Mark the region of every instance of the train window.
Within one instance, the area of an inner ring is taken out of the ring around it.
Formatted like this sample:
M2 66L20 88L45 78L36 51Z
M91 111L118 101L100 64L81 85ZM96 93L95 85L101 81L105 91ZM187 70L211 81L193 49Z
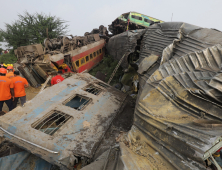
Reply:
M97 55L99 55L99 50L97 50Z
M93 100L87 97L83 96L76 94L78 95L74 95L76 96L70 98L64 102L63 103L64 105L72 108L78 110L82 110Z
M137 16L133 15L132 14L132 18L137 19L142 21L142 17Z
M87 63L89 60L89 56L85 56L87 57L85 58Z
M81 65L85 63L85 59L83 57L81 60Z
M95 53L94 51L93 56L96 57L96 52Z
M91 53L90 55L90 59L93 59L93 55Z
M52 136L55 132L59 130L59 128L60 128L65 125L65 123L69 121L71 119L73 119L73 117L69 115L59 111L58 111L55 110L50 112L45 116L36 121L32 126L34 128L37 130L38 130ZM97 95L96 93L95 95Z
M79 67L79 60L78 60L75 62L77 67Z
M102 50L100 48L99 52L102 53Z
M153 21L148 19L145 19L144 17L144 22L151 23L153 23Z

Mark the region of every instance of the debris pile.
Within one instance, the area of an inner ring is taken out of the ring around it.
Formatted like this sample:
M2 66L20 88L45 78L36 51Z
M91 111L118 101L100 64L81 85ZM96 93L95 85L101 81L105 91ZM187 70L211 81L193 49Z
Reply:
M44 50L39 44L18 48L16 52L18 57L18 68L22 73L33 85L37 84L37 78L47 80L50 71L58 69L66 64L70 71L78 73L58 84L41 92L23 107L18 107L12 111L0 117L1 136L7 140L34 154L39 156L46 161L63 169L101 170L150 169L188 170L221 169L222 163L220 152L222 148L222 87L222 32L217 30L204 28L181 22L165 22L134 12L122 14L108 27L114 36L110 38L105 27L101 26L82 37L76 36L65 36L50 40L46 38ZM87 74L77 74L86 70L90 70L95 64L100 62L104 54L103 46L107 43L106 48L108 53L121 64L124 74L120 79L120 89L126 94L101 81L107 77L98 71L99 80ZM133 110L134 103L127 94L138 99Z
M125 140L129 142L131 146L141 144L140 152L147 158L147 162L146 166L149 165L151 169L161 169L158 165L153 163L149 158L151 153L159 153L157 154L152 154L152 159L158 160L160 164L164 165L164 169L206 169L206 167L220 167L212 155L222 147L221 137L222 117L220 114L222 110L221 101L222 92L221 89L221 81L220 76L222 60L222 32L216 30L199 27L185 23L162 23L153 25L145 30L142 38L138 63L139 89L135 111L134 123ZM135 162L136 164L127 166L128 170L139 164ZM138 153L133 149L135 154Z
M37 87L41 84L44 83L49 75L58 70L62 70L64 74L65 73L78 72L88 71L96 65L102 60L104 53L104 49L105 41L103 38L107 38L108 33L106 27L101 25L98 29L94 29L89 33L85 33L85 36L61 36L57 38L51 39L45 39L43 48L41 44L37 44L19 47L15 51L18 61L15 65L22 74L29 82L33 87Z

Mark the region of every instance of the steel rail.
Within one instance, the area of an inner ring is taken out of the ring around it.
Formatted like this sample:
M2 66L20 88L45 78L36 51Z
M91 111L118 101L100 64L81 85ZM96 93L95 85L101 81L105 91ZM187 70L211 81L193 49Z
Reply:
M58 154L60 152L53 151L43 147L39 145L35 144L31 142L21 138L7 131L1 127L0 128L0 129L11 136L12 136L18 139L30 144L44 150L54 154Z

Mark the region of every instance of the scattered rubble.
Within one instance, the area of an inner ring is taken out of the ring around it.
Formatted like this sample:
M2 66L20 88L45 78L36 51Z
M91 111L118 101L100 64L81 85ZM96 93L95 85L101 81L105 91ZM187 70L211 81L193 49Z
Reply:
M72 56L81 56L85 48L90 52L84 55L84 63L90 58L90 54L98 53L98 57L104 54L103 46L107 43L106 48L109 55L121 62L124 74L121 78L120 88L124 93L103 82L107 78L103 72L96 72L99 80L85 73L73 75L62 82L50 88L45 89L23 107L18 107L12 111L0 117L1 136L12 143L38 156L50 163L64 169L101 170L147 169L166 170L221 169L217 159L221 159L214 154L222 148L222 118L220 114L222 110L221 100L222 96L221 79L222 55L222 32L217 30L204 28L181 22L165 22L134 12L129 12L118 17L108 28L115 35L110 38L105 27L101 26L90 33L85 33L84 37L71 36L59 37L52 40L46 39L44 49L39 45L31 45L17 49L18 60L18 68L22 73L34 86L33 79L40 77L44 80L48 79L49 72L58 69L65 63L72 72L82 72L88 68L80 69L81 61L78 57L79 66ZM127 94L137 98L134 111L134 101ZM98 58L97 63L103 58ZM76 51L80 51L77 55Z
M91 33L85 33L85 36L61 36L57 38L53 39L45 39L44 43L44 47L40 44L31 45L19 47L14 51L19 61L15 64L16 69L17 68L33 87L37 87L46 81L47 77L57 70L61 70L65 73L67 73L69 78L71 72L72 73L76 72L80 73L84 71L87 72L99 63L102 59L105 53L104 47L105 45L108 33L106 27L101 25L98 29L93 29Z
M158 164L163 164L165 169L204 169L219 166L212 156L216 151L222 147L221 136L221 108L221 99L220 76L222 56L222 33L216 30L199 27L185 23L160 23L149 27L144 32L141 43L138 63L139 89L135 112L134 123L127 136L128 140L130 146L137 146L144 143L139 150L132 148L135 154L147 157L147 164L150 164L150 168L161 169ZM127 33L123 33L114 37L109 43L117 42L118 36L122 36ZM152 156L156 163L150 160L149 155L153 152L158 154ZM117 56L122 56L123 50L115 50ZM131 46L125 48L124 51L133 53ZM138 166L138 162L134 164L126 167L130 169L134 166ZM134 36L132 34L129 39ZM134 35L138 34L134 32Z

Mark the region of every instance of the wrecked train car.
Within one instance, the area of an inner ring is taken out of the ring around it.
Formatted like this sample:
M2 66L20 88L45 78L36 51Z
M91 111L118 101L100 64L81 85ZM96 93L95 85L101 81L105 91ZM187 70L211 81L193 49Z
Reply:
M139 86L140 84L135 112L134 123L131 129L122 139L125 144L129 143L130 154L121 158L126 169L131 169L135 167L139 169L192 169L221 169L220 156L220 150L222 147L222 117L221 113L222 109L221 98L222 95L221 86L222 46L222 32L212 29L203 28L185 23L177 22L179 23L166 23L156 24L146 29L141 41L140 54L138 64ZM142 161L128 161L133 157ZM125 51L132 50L126 48ZM120 144L120 149L123 148Z
M45 39L44 44L44 50L41 44L37 44L33 45L19 47L15 52L18 59L16 66L22 74L29 82L32 86L36 87L40 84L44 83L50 74L55 71L60 70L64 73L70 73L77 72L75 73L87 72L98 64L102 59L105 53L104 47L106 43L104 39L99 37L106 34L106 27L100 26L100 29L95 29L90 33L86 33L85 36L61 36L57 38L51 39Z
M29 102L23 107L18 107L0 118L0 128L5 139L25 149L47 161L60 167L66 169L72 169L76 164L81 162L82 165L87 164L93 156L102 139L113 120L125 105L127 95L111 87L86 73L78 74L78 73L73 76L66 79L62 82L58 84L46 89Z
M115 35L119 34L127 30L130 30L143 29L152 25L155 23L162 23L163 21L156 19L152 17L135 12L129 12L121 15L112 22L112 23L108 28L111 33Z

